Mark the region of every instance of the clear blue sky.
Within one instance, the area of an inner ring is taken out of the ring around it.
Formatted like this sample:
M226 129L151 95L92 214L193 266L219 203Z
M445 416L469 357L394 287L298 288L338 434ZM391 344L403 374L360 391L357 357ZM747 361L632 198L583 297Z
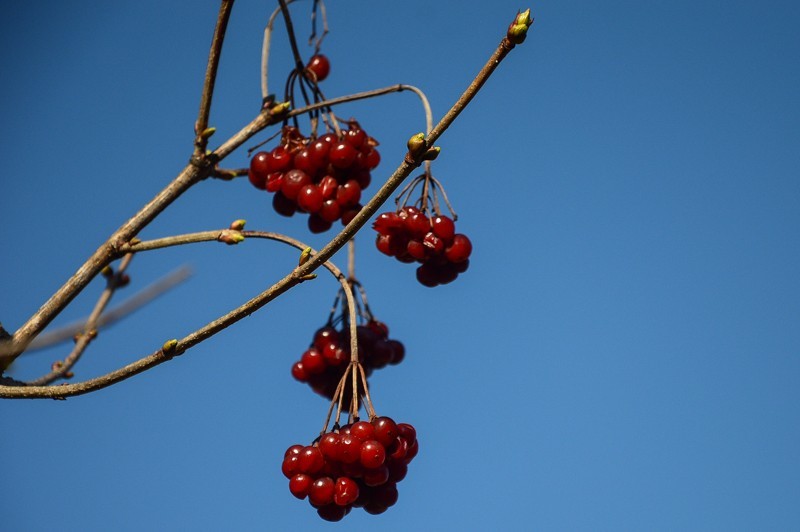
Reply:
M527 42L513 53L445 137L433 173L443 181L475 246L471 269L451 285L428 290L415 282L412 268L378 255L370 229L358 241L358 276L367 289L374 312L408 348L404 364L376 373L371 385L378 412L417 425L422 448L400 488L400 502L380 517L356 511L338 525L321 522L311 508L290 496L279 463L287 445L311 440L322 424L327 404L290 378L289 370L325 317L337 285L324 275L181 357L107 390L62 402L0 402L0 521L4 530L367 530L787 530L800 528L800 40L800 4L795 2L581 1L531 3L536 20ZM188 160L216 1L17 2L5 7L0 24L0 143L3 165L0 205L0 321L14 331L109 234L166 184ZM324 90L331 96L402 82L423 87L440 117L492 51L519 7L516 2L330 2L331 33L323 46L334 66ZM235 247L207 244L134 258L131 284L118 301L183 263L195 268L193 279L101 335L75 370L79 379L99 375L151 352L168 338L181 337L264 289L296 264L296 252L261 241ZM242 181L202 183L142 233L143 239L223 227L235 218L247 218L249 228L285 232L320 247L325 239L307 233L303 219L277 217L263 194ZM240 0L233 10L211 121L222 140L248 121L258 109L260 39L270 3ZM399 164L407 137L423 128L423 115L412 95L402 94L340 108L383 143L377 180ZM39 376L69 347L28 354L14 368L18 378ZM272 67L274 84L286 75L291 58L281 29L277 30ZM102 288L98 281L56 322L64 323L87 313ZM308 36L307 1L294 7L299 36ZM244 166L247 156L239 152L229 165Z

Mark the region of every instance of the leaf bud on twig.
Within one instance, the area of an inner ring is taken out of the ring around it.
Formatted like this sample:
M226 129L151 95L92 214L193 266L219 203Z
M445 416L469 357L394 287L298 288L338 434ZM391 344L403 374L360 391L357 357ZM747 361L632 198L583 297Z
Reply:
M240 231L244 229L246 222L246 220L242 219L237 219L230 224L229 229L236 231Z
M237 230L227 229L223 230L217 238L218 241L225 243L229 245L234 245L239 243L245 240L245 237Z
M165 342L162 346L161 351L166 355L170 355L174 353L178 342L176 339L172 339Z
M438 156L442 148L435 146L425 152L422 157L422 161L431 161L435 160Z
M409 153L413 158L417 158L418 156L422 154L426 147L425 137L425 133L419 133L414 135L408 140L407 145Z
M527 32L533 21L530 15L530 8L525 11L518 13L514 21L509 26L507 33L507 39L515 45L520 44L524 41L527 35Z

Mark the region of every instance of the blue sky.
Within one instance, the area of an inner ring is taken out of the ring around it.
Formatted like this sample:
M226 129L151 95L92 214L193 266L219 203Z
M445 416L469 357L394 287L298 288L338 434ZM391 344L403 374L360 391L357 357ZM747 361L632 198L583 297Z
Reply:
M408 349L404 364L377 372L370 384L378 412L416 425L422 447L400 487L400 502L380 517L356 511L339 524L322 523L311 508L291 497L279 466L285 447L314 438L328 405L292 379L288 371L325 319L337 285L327 276L304 284L239 324L167 364L104 391L62 402L0 402L3 425L0 521L7 530L269 530L338 528L396 530L713 530L796 529L800 524L800 218L800 47L796 36L800 7L794 2L539 2L527 5L501 1L372 3L328 2L331 31L323 47L333 64L324 91L332 96L403 82L425 89L437 118L452 104L496 45L518 8L531 7L537 19L526 43L514 51L445 137L433 174L443 182L475 247L470 270L451 285L428 290L415 282L413 268L377 254L369 228L357 240L357 272L376 315ZM107 236L174 177L188 157L217 2L144 1L129 4L26 2L7 7L0 23L2 190L0 197L0 320L11 331L25 321ZM118 302L183 263L195 270L191 280L99 336L75 371L80 380L112 370L194 330L264 289L296 264L297 253L262 241L233 247L205 244L138 256L131 265L132 285L118 294ZM201 183L141 233L142 239L219 228L244 217L250 228L284 232L321 248L325 235L308 235L303 219L275 216L267 197L243 181ZM232 15L211 116L219 141L236 131L258 111L260 40L271 4L239 0ZM383 160L374 178L387 175L400 163L407 138L425 126L415 97L402 93L340 108L380 141ZM69 347L27 354L13 369L18 378L36 378ZM292 62L280 23L271 63L273 83L280 84ZM102 287L94 282L55 324L86 316ZM310 1L293 6L303 55ZM229 166L247 165L245 152L231 155Z

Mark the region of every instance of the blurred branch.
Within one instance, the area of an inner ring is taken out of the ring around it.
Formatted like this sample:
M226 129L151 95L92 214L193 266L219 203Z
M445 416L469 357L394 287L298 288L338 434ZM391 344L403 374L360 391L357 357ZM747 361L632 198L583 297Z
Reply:
M145 305L167 291L191 277L192 271L188 266L181 266L143 289L132 297L101 315L97 321L95 328L99 330L111 325ZM26 352L26 354L49 347L56 344L73 339L77 334L86 328L86 318L66 325L56 330L42 334L32 341Z
M55 361L49 373L28 383L33 386L47 385L61 378L71 378L71 369L78 361L90 343L97 335L97 323L100 316L107 306L116 290L128 283L128 278L125 272L134 256L128 252L122 259L116 273L109 268L103 272L107 279L107 284L87 320L84 329L78 333L75 339L75 345L69 355L62 361Z

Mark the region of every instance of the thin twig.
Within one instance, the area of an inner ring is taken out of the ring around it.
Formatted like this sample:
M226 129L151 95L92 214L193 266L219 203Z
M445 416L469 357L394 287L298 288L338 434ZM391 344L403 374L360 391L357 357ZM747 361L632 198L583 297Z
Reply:
M205 152L206 147L209 136L203 134L208 127L209 117L221 51L234 0L222 0L212 40L203 87L198 117L195 126L195 156L199 156Z
M289 39L297 70L303 70L303 62L299 52L297 42L295 37L293 25L286 0L279 0L279 2L286 26Z

